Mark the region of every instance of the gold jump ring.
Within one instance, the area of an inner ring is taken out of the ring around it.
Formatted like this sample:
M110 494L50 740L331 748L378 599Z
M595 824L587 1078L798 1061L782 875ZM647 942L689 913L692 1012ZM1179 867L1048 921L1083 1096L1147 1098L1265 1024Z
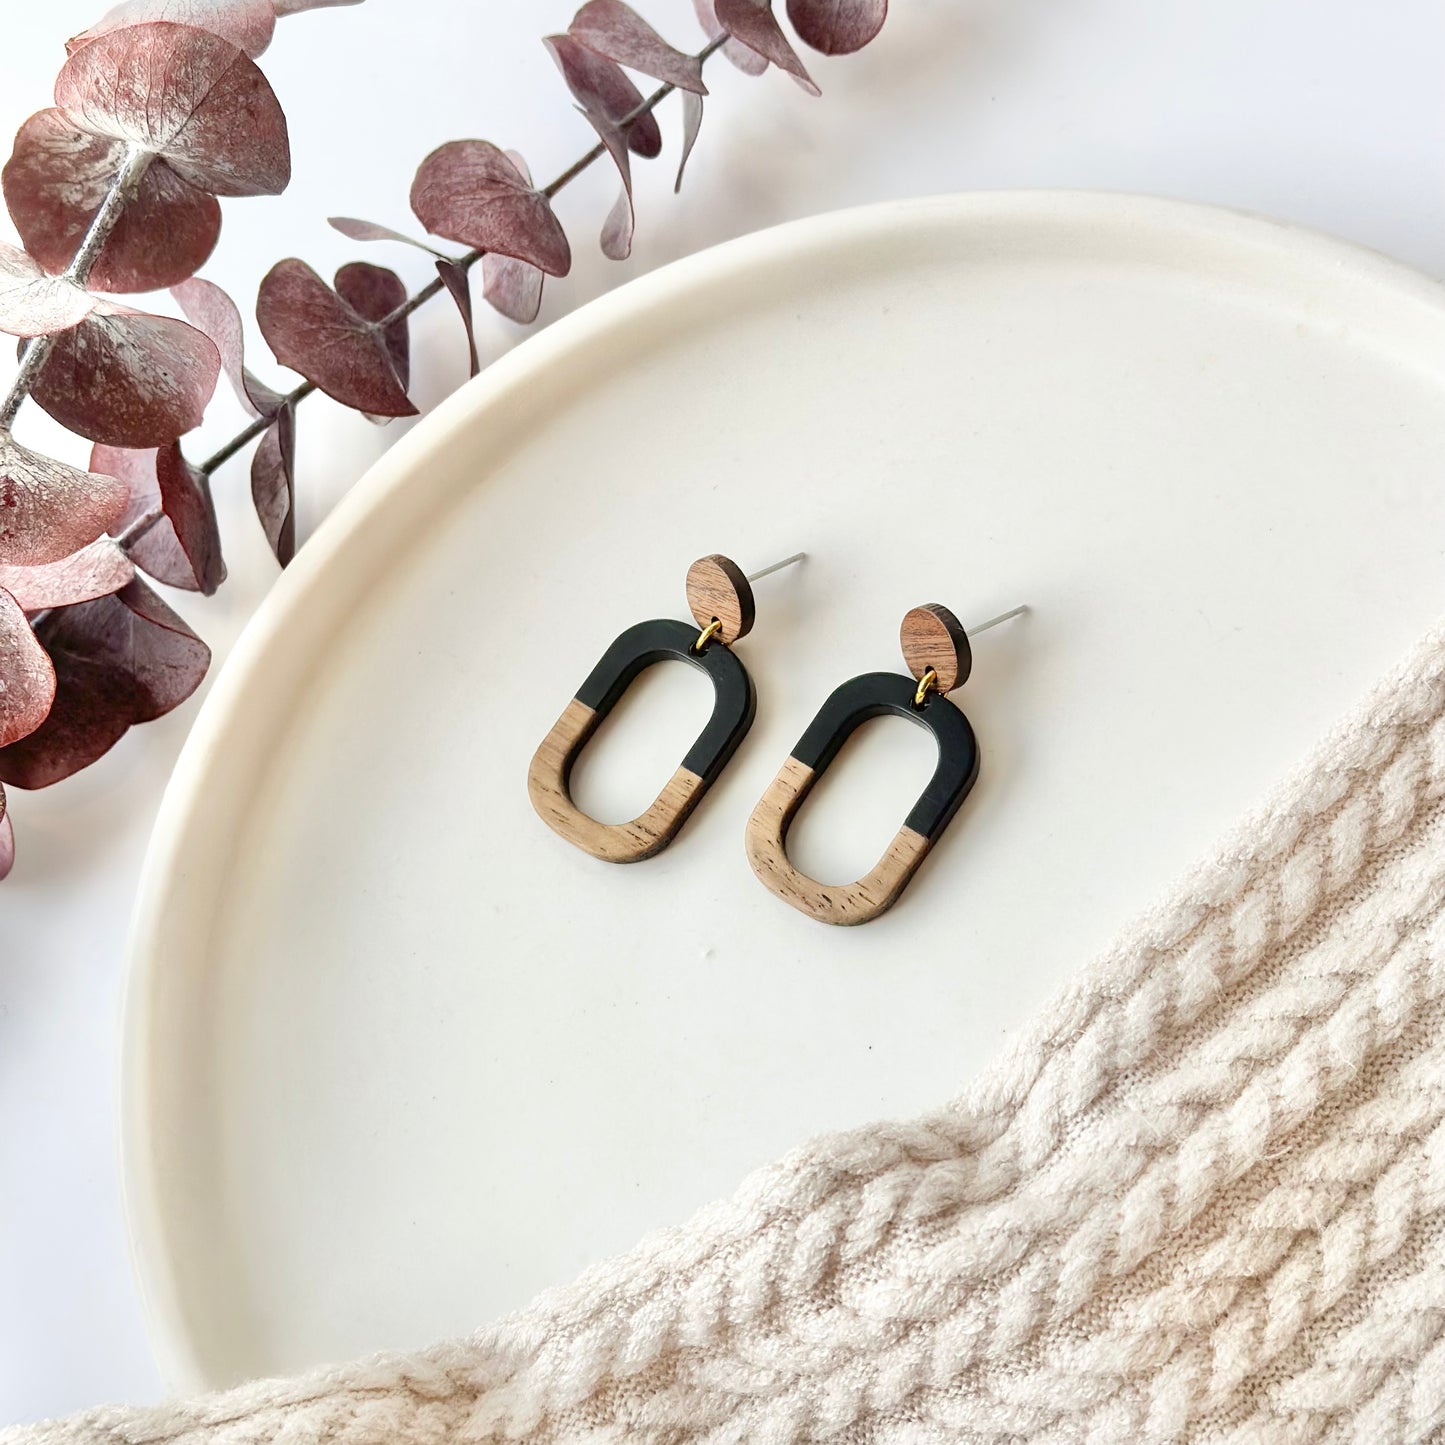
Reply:
M701 653L708 641L722 630L723 624L719 619L713 618L709 624L701 631L694 645L694 651Z

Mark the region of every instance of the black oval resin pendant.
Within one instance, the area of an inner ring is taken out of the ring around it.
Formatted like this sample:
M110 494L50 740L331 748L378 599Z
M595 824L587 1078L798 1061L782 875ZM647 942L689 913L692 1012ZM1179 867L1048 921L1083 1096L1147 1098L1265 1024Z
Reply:
M754 810L746 835L747 856L756 876L778 897L820 921L851 926L873 920L894 904L978 778L980 755L974 732L963 712L946 697L930 692L917 704L915 680L891 673L870 673L849 680L830 694ZM848 885L826 885L801 872L786 855L786 834L807 796L852 733L866 720L886 714L904 717L931 732L940 750L935 772L876 866L864 877Z
M746 668L730 648L719 641L706 642L698 651L699 628L677 620L660 619L643 622L624 631L607 650L535 753L528 774L529 796L538 815L558 834L596 858L615 863L640 862L667 847L732 756L752 724L756 708L755 689ZM708 674L714 686L715 702L709 721L653 804L635 820L605 825L581 811L570 797L570 772L589 739L639 674L651 665L668 660L682 661Z

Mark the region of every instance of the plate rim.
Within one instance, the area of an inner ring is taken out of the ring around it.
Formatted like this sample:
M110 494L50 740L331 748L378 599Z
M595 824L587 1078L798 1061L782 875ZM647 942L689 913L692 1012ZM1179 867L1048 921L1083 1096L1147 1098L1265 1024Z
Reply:
M362 526L441 441L537 372L613 330L705 289L788 257L820 253L890 231L996 222L1088 222L1120 233L1134 227L1251 250L1270 247L1350 270L1354 281L1392 291L1401 301L1445 314L1445 282L1361 243L1252 210L1111 190L1026 188L942 194L834 210L758 230L674 260L612 288L527 337L453 392L370 465L351 486L263 597L213 678L168 779L147 845L123 953L117 1100L120 1195L127 1250L148 1343L164 1382L170 1389L192 1391L216 1388L194 1349L166 1245L168 1233L154 1183L158 1162L149 1144L150 1012L161 967L159 937L187 834L195 821L206 773L222 750L217 745L263 666L269 649Z

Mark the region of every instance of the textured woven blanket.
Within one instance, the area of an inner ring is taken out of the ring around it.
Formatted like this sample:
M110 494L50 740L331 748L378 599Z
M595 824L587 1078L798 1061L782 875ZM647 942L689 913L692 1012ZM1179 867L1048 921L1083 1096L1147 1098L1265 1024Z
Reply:
M753 1175L736 1195L495 1326L432 1348L153 1408L114 1408L0 1436L9 1445L177 1441L193 1445L417 1442L879 1442L1405 1442L1445 1436L1445 633L1434 635L1266 807L1104 956L960 1099L932 1116L826 1138Z

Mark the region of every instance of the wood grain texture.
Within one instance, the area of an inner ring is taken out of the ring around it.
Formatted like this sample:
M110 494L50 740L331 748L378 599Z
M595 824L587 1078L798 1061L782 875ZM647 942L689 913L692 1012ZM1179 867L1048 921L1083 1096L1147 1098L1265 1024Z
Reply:
M921 680L930 668L937 673L937 692L946 694L965 682L971 670L971 649L965 629L949 609L935 603L912 608L905 616L900 629L900 642L905 660L913 678Z
M715 635L725 644L731 645L752 630L755 619L755 604L751 586L740 568L728 558L718 553L694 561L687 574L686 592L689 608L700 629L704 629L715 619L721 623L721 631Z
M900 829L873 870L856 882L844 885L825 885L801 872L786 856L787 830L815 780L814 770L790 755L755 808L746 828L746 853L754 873L770 892L800 911L823 922L845 926L862 924L877 918L895 903L932 846L926 837L906 826Z
M572 765L599 724L598 714L574 698L534 754L528 773L528 792L535 811L558 835L600 860L616 863L638 862L653 856L671 842L705 791L701 776L680 766L650 807L637 818L627 823L603 824L580 810L570 796L569 779Z

